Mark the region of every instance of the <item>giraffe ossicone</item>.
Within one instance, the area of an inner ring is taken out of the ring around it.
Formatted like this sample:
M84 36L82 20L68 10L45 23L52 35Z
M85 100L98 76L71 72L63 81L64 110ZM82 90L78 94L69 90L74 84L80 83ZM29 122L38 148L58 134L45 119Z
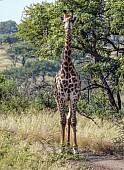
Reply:
M77 72L72 61L71 52L71 36L72 24L74 23L75 19L75 17L73 17L73 11L71 10L69 16L66 11L65 9L63 12L65 17L61 18L64 23L65 35L65 45L63 62L60 70L58 73L55 78L55 88L54 93L55 91L55 96L57 104L60 114L61 120L60 120L62 131L62 138L61 143L62 147L62 151L65 150L65 145L66 147L65 140L65 128L67 124L67 146L70 147L70 131L72 126L73 134L73 147L74 153L78 153L78 149L76 133L76 122L77 124L76 116L77 104L79 97L81 89L81 81L80 76ZM66 115L66 104L67 100L69 103L69 112L67 118Z

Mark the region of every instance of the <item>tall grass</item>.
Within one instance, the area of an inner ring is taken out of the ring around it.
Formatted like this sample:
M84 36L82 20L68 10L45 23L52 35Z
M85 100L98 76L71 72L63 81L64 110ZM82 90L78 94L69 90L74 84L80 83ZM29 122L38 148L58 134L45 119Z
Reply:
M33 109L32 112L27 114L23 113L19 115L17 114L1 114L0 121L0 131L1 155L0 168L6 170L6 169L29 170L33 169L44 170L73 169L75 170L84 167L81 169L87 169L90 165L83 161L77 162L72 166L72 162L66 160L71 156L69 155L64 155L58 154L59 149L60 145L60 133L61 129L59 123L60 117L58 113L53 113L50 111L37 112ZM77 134L79 149L99 151L103 151L113 146L112 139L117 136L116 127L111 123L105 122L103 127L99 127L92 122L79 115L77 117L78 124L77 125ZM100 121L96 122L100 125Z
M59 113L53 113L50 111L43 111L36 113L35 109L34 112L32 109L32 113L27 114L23 113L18 115L19 114L10 114L6 115L2 114L0 118L0 125L1 129L5 129L13 132L17 134L17 135L21 135L22 137L27 138L31 137L37 140L41 138L47 140L58 143L60 142L60 133L61 129L60 124L60 118ZM98 126L96 125L91 121L87 119L80 115L77 115L77 135L79 146L84 147L82 146L86 147L87 146L83 143L89 140L91 146L91 141L94 143L99 140L102 141L111 142L111 138L112 139L117 136L116 127L111 123L106 121L102 127L101 124L100 120L97 120Z

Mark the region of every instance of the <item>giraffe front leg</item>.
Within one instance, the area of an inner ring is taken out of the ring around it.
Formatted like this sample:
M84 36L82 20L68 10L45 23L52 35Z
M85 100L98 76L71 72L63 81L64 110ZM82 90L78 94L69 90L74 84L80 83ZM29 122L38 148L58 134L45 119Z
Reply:
M59 105L59 109L61 118L60 122L62 130L61 143L61 148L62 146L61 151L62 153L65 149L65 133L66 121L65 108L65 102L63 102Z
M70 155L71 154L73 153L72 150L70 146L70 138L71 124L71 116L72 118L71 108L69 106L69 112L67 118L67 126L68 124L67 131L67 148L68 146L67 151Z
M71 117L69 117L68 119L67 117L68 125L67 138L67 145L69 148L70 144L70 131L71 121Z
M76 118L76 114L77 102L73 103L72 103L71 107L72 111L72 117L71 124L73 131L73 148L74 154L78 154L78 147L77 143L76 130L77 119Z
M71 121L71 117L72 113L71 115L71 110L69 106L69 112L67 118L68 129L67 130L67 145L69 148L70 144L70 133Z

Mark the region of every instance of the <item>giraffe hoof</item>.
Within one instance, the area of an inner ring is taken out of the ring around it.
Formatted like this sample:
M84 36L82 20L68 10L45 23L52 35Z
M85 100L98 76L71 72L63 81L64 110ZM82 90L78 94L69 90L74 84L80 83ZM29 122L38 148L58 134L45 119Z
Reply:
M73 153L75 154L79 154L78 148L76 147L73 148Z
M60 153L65 153L66 149L65 150L65 146L62 146L59 152Z

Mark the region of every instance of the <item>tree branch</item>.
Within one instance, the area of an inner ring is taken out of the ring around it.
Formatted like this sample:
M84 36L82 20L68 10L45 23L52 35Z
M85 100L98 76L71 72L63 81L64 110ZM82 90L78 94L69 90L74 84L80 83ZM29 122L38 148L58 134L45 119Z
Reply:
M111 44L114 50L107 49L109 53L110 52L111 54L111 52L118 51L119 53L119 51L123 53L124 53L124 48L118 48L113 41L112 42L109 38L103 39L104 38L100 38L96 40L107 40L108 43ZM120 44L124 45L121 43L120 43Z
M79 50L83 50L81 47L72 45L71 48L73 48Z
M107 90L109 90L107 88L99 84L94 84L90 85L80 90L83 91L88 89L101 88Z
M86 118L92 120L90 121L94 121L92 122L99 127L100 129L100 127L92 117L85 115L85 113L81 112L77 109L77 111L78 113Z
M114 49L118 50L118 46L117 48L116 45L115 46L114 42L112 42L109 38L105 39L108 40L106 41L112 45Z

